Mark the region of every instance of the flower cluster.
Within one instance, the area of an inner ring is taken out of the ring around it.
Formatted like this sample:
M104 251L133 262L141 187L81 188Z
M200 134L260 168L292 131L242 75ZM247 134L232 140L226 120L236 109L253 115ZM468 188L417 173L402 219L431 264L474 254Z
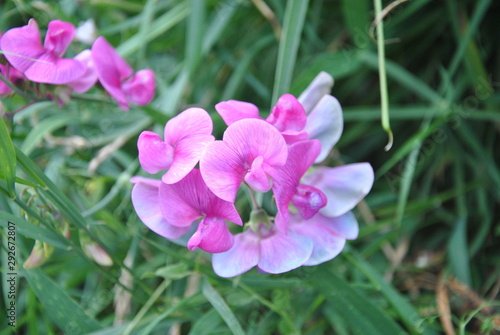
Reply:
M219 103L214 107L228 126L221 141L212 136L212 122L208 113L201 108L190 108L170 120L165 126L163 138L150 131L143 132L138 139L139 160L143 169L149 173L165 172L160 180L136 176L131 179L133 184L132 201L139 218L154 232L169 239L176 239L188 234L187 246L191 251L199 248L211 253L214 271L221 277L234 277L256 266L261 272L282 273L304 265L316 265L332 259L343 249L347 239L355 239L358 234L358 224L351 210L370 190L374 179L373 171L369 163L352 164L334 168L312 165L323 161L340 137L343 127L342 110L337 100L328 94L333 84L333 78L322 71L298 99L289 94L282 95L267 118L260 117L258 108L250 103L232 100ZM234 204L242 184L248 189L254 208L241 233L233 234L227 224L244 225ZM275 217L270 217L256 201L256 192L273 192L277 211Z
M43 45L42 46L40 31L36 21L32 18L26 26L10 29L0 36L0 52L3 53L8 63L0 66L0 72L4 79L17 86L29 81L37 83L56 85L65 85L71 92L84 93L94 86L98 80L109 94L117 101L120 108L127 110L130 103L138 105L146 105L153 99L155 91L155 80L154 73L148 69L142 70L135 73L132 69L118 54L104 37L98 37L94 42L91 49L84 50L73 58L63 58L65 53L75 36L75 27L70 23L58 20L51 21L49 24ZM4 82L0 80L0 94L10 94L12 89Z

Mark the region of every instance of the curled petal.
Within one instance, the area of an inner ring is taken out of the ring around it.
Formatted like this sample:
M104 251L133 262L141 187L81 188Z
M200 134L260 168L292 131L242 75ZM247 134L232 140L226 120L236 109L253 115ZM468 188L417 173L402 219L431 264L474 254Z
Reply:
M37 59L24 73L29 80L40 83L44 83L57 85L68 84L80 78L86 72L86 67L79 61L75 59L59 58L52 53L46 52Z
M304 91L299 97L298 99L304 108L306 113L310 113L323 96L329 94L334 83L333 77L329 74L323 71L318 74Z
M313 249L313 243L311 239L297 234L290 231L286 233L277 232L269 237L262 239L260 245L260 258L258 264L258 268L268 273L281 273L289 271L303 265L311 256Z
M174 149L168 144L163 141L157 134L150 131L143 131L139 137L138 141L139 161L143 169L147 172L153 174L163 170L167 169L171 166L174 156Z
M182 139L189 136L204 135L211 135L213 127L212 121L210 115L204 110L200 108L189 108L179 114L175 117L168 121L165 127L164 134L165 141L174 147Z
M244 179L249 186L253 189L260 192L266 192L271 189L271 185L270 180L263 168L262 163L263 165L263 160L262 156L257 156L254 160L250 169L245 176Z
M289 94L285 94L279 98L276 104L271 113L267 119L268 122L276 127L281 132L287 130L302 131L306 123L306 113L304 109L297 99L293 95Z
M297 188L295 194L292 199L292 203L298 210L301 216L306 220L311 218L322 208L327 205L327 200L325 195L319 190L313 187L308 185L300 184Z
M319 189L325 194L328 200L328 204L319 211L324 215L330 217L335 217L343 214L351 210L360 201L367 195L373 185L374 177L373 169L369 163L357 163L333 168L325 167L319 167L309 174L309 173L304 176L303 182Z
M161 212L159 202L159 189L161 182L158 180L140 177L133 177L131 180L135 185L132 191L132 203L137 214L143 223L154 232L164 237L171 239L176 239L187 233L190 229L190 226L182 227L173 226L164 218Z
M221 102L215 105L216 110L223 119L227 126L228 126L242 119L250 118L254 118L261 119L259 116L259 112L258 108L254 105L250 103L241 101L234 100L230 100Z
M234 243L231 249L225 252L212 255L212 264L216 274L222 277L233 277L243 273L249 270L258 264L260 251L260 239L258 235L250 229L240 234L237 234L234 238Z
M198 247L201 249L211 253L219 253L227 251L233 246L234 238L232 234L230 233L224 220L210 217L205 217L200 223L197 230L188 241L188 249L192 251L196 250Z
M75 35L75 27L71 23L58 20L53 21L49 22L47 32L45 39L44 46L48 51L53 53L60 58L63 55L73 39Z
M82 76L74 81L73 81L68 84L75 92L79 93L83 93L87 91L95 85L98 79L96 72L94 68L91 55L91 51L87 49L78 54L74 59L78 61L83 64L86 70Z
M135 73L133 77L126 81L122 83L122 88L127 98L127 100L137 105L142 106L149 104L153 98L155 93L155 76L153 71L148 69L144 69L139 71Z

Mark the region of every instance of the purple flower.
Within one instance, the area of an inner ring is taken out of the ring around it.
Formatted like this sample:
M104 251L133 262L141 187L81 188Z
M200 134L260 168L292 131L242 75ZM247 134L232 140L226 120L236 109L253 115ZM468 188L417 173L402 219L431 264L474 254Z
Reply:
M76 59L61 58L73 39L76 30L72 24L58 20L50 21L43 46L41 43L41 38L39 29L35 20L32 18L26 26L11 29L6 32L0 40L0 48L11 65L24 74L26 78L34 82L50 84L66 84L76 80L82 76L86 70L85 65Z
M244 119L231 124L224 133L222 141L215 141L208 146L200 162L200 168L203 178L211 190L220 198L230 202L234 202L238 189L243 181L254 190L262 193L271 190L275 168L285 164L287 155L287 149L285 141L277 129L262 120L254 119Z
M141 106L148 104L153 99L155 92L155 79L154 72L148 69L138 71L134 74L132 68L120 57L116 51L107 41L104 37L98 37L92 47L92 57L95 69L100 82L109 94L117 101L121 109L129 110L129 102Z
M150 131L145 131L140 134L138 141L139 160L143 169L149 173L157 173L163 170L168 170L162 177L163 182L170 184L178 182L188 174L195 166L199 161L207 145L215 140L212 134L212 121L208 113L202 109L198 108L189 108L167 122L164 131L164 140L156 134Z

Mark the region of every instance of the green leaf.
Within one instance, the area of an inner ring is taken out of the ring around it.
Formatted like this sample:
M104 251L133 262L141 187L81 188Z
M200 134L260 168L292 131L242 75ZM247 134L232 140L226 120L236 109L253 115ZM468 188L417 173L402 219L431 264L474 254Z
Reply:
M203 294L219 314L225 322L234 335L244 335L245 333L243 330L236 317L229 307L218 292L205 280L203 284L202 289Z
M21 272L27 280L30 286L48 314L53 321L64 333L68 334L75 333L84 334L101 329L102 327L97 321L85 313L84 309L67 295L63 288L58 285L43 273L40 269L26 270L22 269Z
M291 0L287 2L282 33L280 40L274 86L273 91L272 104L274 105L281 95L288 92L292 79L298 48L300 43L302 30L307 12L309 0Z
M380 308L380 306L376 306L362 294L355 290L344 280L339 277L329 269L313 277L312 280L318 290L324 294L328 303L328 308L330 308L344 320L353 334L387 335L398 334L405 334L405 331L383 312Z
M0 158L0 168L4 171L3 176L4 174L7 190L10 197L13 198L15 197L15 187L16 165L16 158L14 146L10 137L8 129L3 117L0 117Z

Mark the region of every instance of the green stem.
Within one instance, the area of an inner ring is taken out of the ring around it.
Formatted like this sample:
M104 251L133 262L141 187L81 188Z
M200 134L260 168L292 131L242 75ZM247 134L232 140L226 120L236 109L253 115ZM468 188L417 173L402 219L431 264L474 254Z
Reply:
M387 132L389 138L387 144L385 148L386 151L390 150L393 144L393 134L390 126L389 117L389 110L388 99L387 82L386 71L385 56L385 52L383 24L383 19L379 19L377 26L377 43L378 55L379 73L379 77L381 100L381 111L382 125L383 129ZM381 0L374 0L375 12L376 19L380 16L382 12Z

